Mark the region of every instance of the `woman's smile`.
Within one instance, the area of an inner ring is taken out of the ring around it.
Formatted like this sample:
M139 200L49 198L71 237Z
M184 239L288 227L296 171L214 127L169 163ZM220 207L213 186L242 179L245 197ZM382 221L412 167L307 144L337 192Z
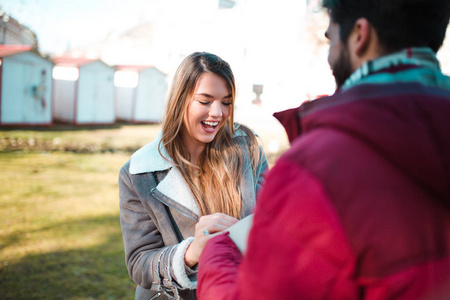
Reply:
M213 133L216 129L219 122L215 121L216 122L206 121L202 121L201 123L204 130L209 133Z

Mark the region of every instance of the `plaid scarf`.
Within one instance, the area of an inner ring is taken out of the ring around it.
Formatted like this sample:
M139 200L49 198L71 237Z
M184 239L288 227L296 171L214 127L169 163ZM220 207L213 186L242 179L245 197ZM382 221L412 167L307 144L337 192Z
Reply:
M360 84L382 84L400 82L417 82L430 87L439 87L450 91L450 81L448 77L442 74L439 63L434 52L430 48L425 47L421 48L407 48L395 53L380 57L376 59L366 62L348 78L342 87L342 91Z

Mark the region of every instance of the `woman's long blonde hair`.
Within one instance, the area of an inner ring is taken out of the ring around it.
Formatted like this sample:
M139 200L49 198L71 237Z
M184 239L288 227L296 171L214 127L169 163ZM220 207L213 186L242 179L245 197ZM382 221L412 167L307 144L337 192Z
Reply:
M162 145L166 150L173 162L179 169L191 191L198 207L200 216L220 212L227 214L236 218L240 218L241 210L241 203L240 186L243 170L244 160L250 160L254 174L260 157L259 145L253 132L245 126L234 123L235 81L229 64L216 55L203 52L195 52L184 59L176 71L169 95L162 126L162 139L160 145L160 154ZM182 143L181 130L184 125L183 120L192 97L197 83L203 74L209 72L224 78L231 93L231 108L230 115L224 126L219 129L213 141L207 144L199 159L198 166L190 161L190 154L186 146ZM247 136L243 139L232 138L238 126ZM242 147L246 147L249 157L242 151Z

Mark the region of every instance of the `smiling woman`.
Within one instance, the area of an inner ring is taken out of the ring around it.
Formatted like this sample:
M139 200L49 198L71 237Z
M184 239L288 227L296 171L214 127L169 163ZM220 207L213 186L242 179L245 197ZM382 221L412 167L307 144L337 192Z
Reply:
M216 55L202 52L192 54L183 61L176 72L170 92L160 135L157 139L137 151L123 167L119 176L120 199L120 214L127 268L131 277L138 285L135 299L195 299L197 268L198 259L207 241L216 235L223 233L227 228L251 213L255 205L256 194L263 181L263 172L268 168L267 160L253 132L248 128L234 122L235 81L230 65Z
M219 129L223 127L228 119L231 109L231 95L228 89L226 81L221 77L212 73L205 73L198 81L192 98L184 118L184 125L181 130L183 142L189 150L190 160L193 164L197 161L206 144L212 142Z

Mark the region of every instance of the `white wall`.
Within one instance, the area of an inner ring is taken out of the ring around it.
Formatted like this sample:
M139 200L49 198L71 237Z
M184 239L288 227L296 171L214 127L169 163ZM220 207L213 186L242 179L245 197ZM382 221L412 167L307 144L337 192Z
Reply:
M139 84L137 88L134 116L134 121L139 122L161 122L167 95L167 89L166 76L155 68L149 68L140 72L139 77Z
M75 93L76 81L62 80L54 80L53 97L54 107L53 112L55 121L67 122L72 123L74 122L75 97Z
M116 118L119 120L128 121L132 121L133 113L133 106L134 99L133 99L136 87L115 87L115 108Z
M77 107L77 123L103 124L112 123L115 121L114 99L114 69L99 61L94 62L80 67L80 72L78 88Z

